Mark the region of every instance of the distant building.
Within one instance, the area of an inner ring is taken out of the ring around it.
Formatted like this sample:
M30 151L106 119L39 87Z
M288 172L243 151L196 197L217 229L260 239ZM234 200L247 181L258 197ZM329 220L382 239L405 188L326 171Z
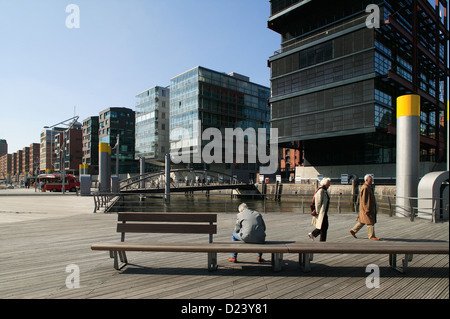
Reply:
M10 176L10 182L18 182L24 179L25 172L29 178L39 173L40 161L40 143L33 143L28 147L24 147L23 149L16 152L12 154L5 154L0 157L0 179L5 180Z
M0 139L0 157L4 156L2 155L8 154L8 145L6 140L4 139Z
M23 170L22 171L23 157L23 152L22 150L18 150L18 151L12 154L12 177L13 175L12 181L15 182L19 182L19 177Z
M169 120L170 112L170 89L157 86L136 95L136 129L135 134L136 138L135 159L138 160L143 156L148 163L164 163L165 154L169 152L170 145L169 140L170 124Z
M45 129L41 132L40 139L40 173L54 172L55 170L56 158L57 160L55 145L55 137L58 133L62 132L66 129L59 127L55 127L50 129Z
M89 174L94 175L98 175L98 163L99 141L99 116L91 116L83 121L83 125L82 130L83 133L82 138L82 150L83 154L82 163L88 165Z
M64 169L66 174L79 174L79 166L82 162L82 124L78 122L73 124L71 128L59 133L55 136L55 149L56 155L55 170L61 172L63 171L61 165L64 165Z
M0 157L0 179L7 181L8 177L11 179L12 169L12 155L10 154L4 154L4 155Z
M34 143L30 145L29 150L28 170L29 176L33 175L34 176L38 175L39 170L40 156L40 144L38 143Z
M27 175L30 174L30 147L24 147L22 150L22 169L20 173L21 174L27 173Z

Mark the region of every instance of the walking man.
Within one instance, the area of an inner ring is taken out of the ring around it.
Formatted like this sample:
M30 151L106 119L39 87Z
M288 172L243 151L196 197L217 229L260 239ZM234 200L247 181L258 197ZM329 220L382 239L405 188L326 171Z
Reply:
M365 182L361 189L360 194L360 208L357 223L350 231L351 235L356 238L356 233L365 225L367 225L368 234L369 240L381 240L375 236L374 226L377 220L377 214L376 203L372 185L372 176L367 174L364 178Z

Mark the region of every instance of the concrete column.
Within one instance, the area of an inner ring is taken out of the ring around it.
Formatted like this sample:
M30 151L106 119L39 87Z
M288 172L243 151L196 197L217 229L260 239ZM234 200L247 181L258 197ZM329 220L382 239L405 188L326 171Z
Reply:
M99 143L99 192L103 193L107 193L111 191L111 147L106 143Z
M140 160L140 179L141 177L140 187L141 189L145 189L145 181L142 180L145 174L145 157L141 157L139 160Z
M82 175L89 175L89 165L87 164L79 164L79 173L80 177Z
M420 96L416 95L407 95L397 98L397 133L396 186L396 216L403 217L411 217L411 207L417 207L417 201L409 197L417 197L418 184L419 180L420 154Z
M80 195L83 196L88 196L92 193L90 191L91 183L91 176L89 175L80 175Z
M166 203L170 203L170 154L166 154L165 157L165 199Z

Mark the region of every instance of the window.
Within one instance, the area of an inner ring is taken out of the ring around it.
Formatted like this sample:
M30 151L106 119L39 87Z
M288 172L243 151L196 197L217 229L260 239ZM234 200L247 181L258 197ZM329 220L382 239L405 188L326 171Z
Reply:
M325 43L318 45L300 52L299 56L300 62L300 68L304 68L313 65L321 63L333 59L333 49L332 42L330 41Z
M392 55L392 51L379 41L375 41L375 47L384 54L389 57L393 56Z
M392 69L392 62L387 58L378 52L375 52L375 71L378 73L383 74L383 75L388 73L388 70Z
M392 96L389 95L377 89L375 89L375 100L378 102L385 104L389 106L392 106Z
M388 124L392 123L393 121L393 113L390 109L383 107L379 105L375 105L375 126L378 127L383 128L387 128Z

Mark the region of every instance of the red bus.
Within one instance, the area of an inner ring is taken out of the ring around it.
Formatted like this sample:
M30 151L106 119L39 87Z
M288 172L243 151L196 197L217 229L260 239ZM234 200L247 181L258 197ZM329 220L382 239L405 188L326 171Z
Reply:
M38 176L40 182L44 184L46 191L58 192L62 192L62 183L61 174L42 174ZM75 190L80 187L80 183L75 176L71 174L67 174L65 180L65 191L75 192Z

